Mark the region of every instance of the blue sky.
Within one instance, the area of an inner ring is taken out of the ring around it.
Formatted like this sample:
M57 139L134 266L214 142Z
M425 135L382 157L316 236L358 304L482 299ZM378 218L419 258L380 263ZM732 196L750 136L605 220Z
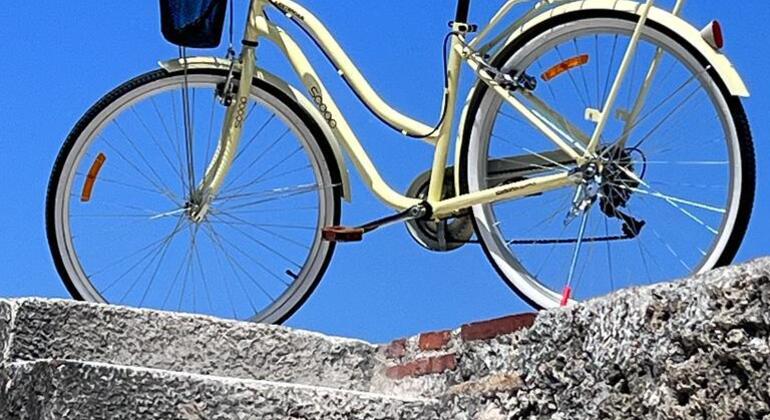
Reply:
M136 75L154 69L157 60L174 57L177 51L160 37L157 2L43 1L7 3L0 14L0 39L4 40L0 82L0 177L4 190L0 226L0 296L68 297L52 265L44 234L44 200L48 177L59 147L73 125L93 102L120 83ZM322 284L288 325L379 342L425 330L456 327L464 322L529 310L499 279L479 249L471 245L451 255L432 254L419 248L400 225L371 235L361 244L340 247ZM442 82L440 45L453 13L454 3L446 0L335 1L307 0L303 3L322 18L376 88L400 109L428 122L434 121L441 101L439 90ZM770 84L767 80L767 66L770 8L764 0L733 2L702 0L688 4L684 15L699 27L716 17L723 21L727 36L727 52L743 75L754 96L745 102L752 124L758 155L758 198L751 228L737 260L742 261L770 254L770 222L770 192L768 182ZM383 126L362 107L316 51L302 39L319 70L387 179L399 189L406 189L414 176L427 168L433 150L418 141L407 140ZM344 221L353 225L388 213L355 178L354 204L344 206ZM491 16L502 1L474 1L471 20L481 23ZM285 75L287 69L269 50L264 50L263 63ZM245 13L245 0L236 0L238 18Z

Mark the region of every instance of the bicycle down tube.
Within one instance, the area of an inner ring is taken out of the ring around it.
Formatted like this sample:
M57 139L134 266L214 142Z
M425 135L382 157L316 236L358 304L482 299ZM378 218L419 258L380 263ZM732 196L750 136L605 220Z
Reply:
M405 135L422 136L436 147L428 199L435 217L440 218L474 205L492 203L556 189L576 183L574 175L567 173L537 177L443 200L443 181L455 118L454 110L458 98L459 76L462 61L466 61L481 79L513 106L517 111L570 158L581 164L594 156L604 125L599 123L592 137L585 134L570 136L560 129L567 121L557 115L556 122L542 116L550 112L538 112L530 109L483 71L482 62L461 36L452 36L447 68L449 81L446 116L434 133L433 128L401 113L391 107L377 94L322 23L309 11L292 0L252 0L248 20L242 58L244 66L253 70L243 72L236 104L247 97L250 75L255 67L255 50L260 38L266 38L275 43L283 52L322 113L337 140L345 149L371 191L389 206L400 211L420 204L421 200L407 197L395 191L382 177L318 75L301 49L289 34L266 18L265 9L271 5L294 21L313 39L332 62L340 75L367 106L387 124L400 130ZM212 164L203 189L215 196L220 185L210 180L220 180L229 166L227 151L237 147L240 131L229 127L237 124L237 110L227 115L220 148L223 152ZM626 57L632 57L645 22L644 18L652 6L653 0L647 1ZM612 90L617 91L624 76L627 65L621 67ZM607 118L614 101L608 100L603 117ZM461 22L456 22L453 31L459 31ZM587 145L585 138L592 139Z

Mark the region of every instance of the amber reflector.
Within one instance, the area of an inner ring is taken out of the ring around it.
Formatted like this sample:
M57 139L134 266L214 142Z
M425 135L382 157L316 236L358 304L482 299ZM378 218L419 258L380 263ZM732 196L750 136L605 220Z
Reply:
M554 79L560 75L574 68L582 66L589 62L589 54L583 54L566 60L554 66L545 72L543 73L541 77L543 81L548 82Z
M91 199L94 186L96 180L103 166L106 161L106 156L102 153L100 153L95 160L92 165L88 173L83 189L81 197L81 202L89 202Z

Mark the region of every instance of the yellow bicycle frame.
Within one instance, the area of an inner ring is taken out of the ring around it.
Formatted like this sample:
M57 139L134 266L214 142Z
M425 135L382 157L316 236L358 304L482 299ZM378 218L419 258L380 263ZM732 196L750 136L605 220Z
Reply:
M592 134L583 133L549 108L532 93L527 93L529 101L535 109L531 109L498 83L486 69L482 54L475 50L477 43L489 34L511 7L526 0L509 0L488 26L469 44L464 37L468 25L464 22L454 22L452 30L459 34L452 38L448 60L446 116L436 130L393 109L378 95L326 28L313 14L293 0L251 0L241 60L241 81L234 104L228 108L218 151L208 170L201 189L212 197L219 191L228 172L241 138L242 121L256 67L256 47L263 38L277 45L286 56L326 121L337 142L343 146L370 189L382 201L399 212L420 204L422 200L411 198L397 192L386 183L371 160L341 111L305 55L293 38L282 29L267 19L265 9L272 6L299 24L331 60L339 73L367 106L388 124L402 131L404 135L421 136L436 146L427 201L435 218L444 218L475 205L492 203L526 196L572 185L578 182L581 175L567 172L535 177L485 190L443 199L443 188L459 90L459 76L463 61L467 63L480 79L504 99L568 157L580 165L595 158L600 139L641 35L654 0L648 0L641 6L640 19L596 128ZM561 0L543 0L537 6L565 2ZM646 92L640 92L641 102Z

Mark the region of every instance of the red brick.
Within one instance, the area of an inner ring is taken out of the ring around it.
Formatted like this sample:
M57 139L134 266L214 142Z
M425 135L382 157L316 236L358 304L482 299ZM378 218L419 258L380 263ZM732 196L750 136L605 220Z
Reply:
M454 354L448 354L446 355L422 359L402 365L394 366L387 369L385 373L388 378L395 380L403 379L407 377L416 377L442 373L448 371L453 370L457 368L457 361Z
M401 339L400 340L396 340L385 346L384 345L383 352L387 358L396 359L406 356L407 339Z
M451 331L443 331L439 332L425 333L420 335L418 343L420 350L427 351L434 351L444 349L447 345L451 339Z
M463 341L468 341L485 340L512 333L531 327L534 324L537 314L531 313L511 316L493 320L464 325L461 329L461 337Z
M411 372L408 366L399 365L397 366L393 366L386 369L385 373L387 378L394 380L399 380L411 376Z

